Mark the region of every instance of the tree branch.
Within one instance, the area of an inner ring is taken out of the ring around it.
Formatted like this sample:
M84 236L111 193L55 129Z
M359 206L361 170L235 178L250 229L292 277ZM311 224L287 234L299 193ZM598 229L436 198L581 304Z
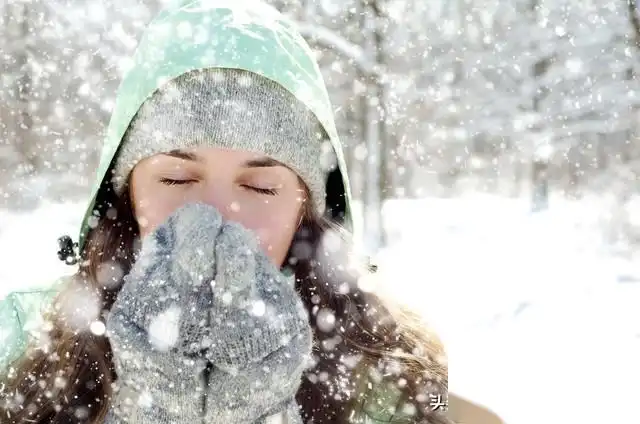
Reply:
M627 4L629 16L629 20L633 29L634 34L633 35L634 44L636 49L640 49L640 18L638 14L638 7L637 0L627 0Z
M381 81L387 81L387 73L381 65L370 60L366 56L362 48L346 39L337 33L325 27L302 22L298 22L297 27L302 36L311 44L320 45L331 49L335 49L341 56L352 61L355 66L367 76L374 77Z

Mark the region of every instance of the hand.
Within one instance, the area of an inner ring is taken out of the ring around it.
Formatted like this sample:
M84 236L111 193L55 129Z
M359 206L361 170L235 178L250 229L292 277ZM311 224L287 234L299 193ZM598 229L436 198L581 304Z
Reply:
M309 364L312 345L312 333L308 321L308 314L295 288L293 279L285 277L260 248L254 234L237 223L224 223L216 240L215 253L216 274L213 286L213 300L210 310L210 324L215 341L206 352L206 358L214 365L209 380L205 423L216 423L253 422L264 416L287 410L290 416L300 416L294 399L304 370Z
M202 416L206 386L206 364L205 351L210 343L209 310L212 303L211 281L214 275L214 252L215 240L222 225L222 217L215 208L201 204L190 204L177 211L143 240L141 251L116 300L107 319L107 328L117 374L119 390L115 395L106 422L161 423L192 421Z

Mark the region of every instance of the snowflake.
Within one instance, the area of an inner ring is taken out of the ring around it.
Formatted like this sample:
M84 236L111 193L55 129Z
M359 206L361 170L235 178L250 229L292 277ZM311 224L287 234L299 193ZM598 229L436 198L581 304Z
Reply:
M161 351L166 351L177 344L179 333L179 322L181 314L181 310L177 307L171 307L151 320L148 331L149 339L150 343L157 349Z
M316 324L319 330L325 332L329 332L333 330L335 326L336 320L335 315L333 311L327 308L323 308L318 311L316 318Z

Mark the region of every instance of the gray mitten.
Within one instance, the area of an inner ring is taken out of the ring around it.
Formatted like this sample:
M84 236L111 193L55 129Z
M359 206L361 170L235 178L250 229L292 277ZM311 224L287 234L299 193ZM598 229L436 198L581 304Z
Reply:
M204 413L207 363L204 353L211 342L209 315L212 299L211 283L215 272L214 255L215 240L222 225L222 217L215 208L201 204L190 204L181 208L143 240L140 254L109 314L106 325L115 363L118 387L105 423L155 423L200 422Z
M209 424L269 422L269 417L286 416L289 423L301 422L299 410L294 398L300 384L304 369L308 366L312 347L312 333L308 321L308 314L294 287L294 278L288 278L272 263L259 246L256 238L250 231L233 222L225 222L216 240L215 252L216 274L213 286L213 302L210 308L210 324L215 341L207 351L206 357L214 366L209 378L205 422Z

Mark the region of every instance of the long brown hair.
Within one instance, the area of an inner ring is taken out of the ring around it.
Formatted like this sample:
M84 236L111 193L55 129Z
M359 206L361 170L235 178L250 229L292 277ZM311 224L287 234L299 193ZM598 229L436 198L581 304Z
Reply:
M390 407L410 414L411 419L395 421L386 417L385 422L447 423L446 413L431 404L434 399L447 401L447 366L443 348L438 340L415 315L385 299L358 287L359 279L374 271L368 267L356 267L349 263L349 247L344 242L337 252L333 242L329 250L322 241L328 234L337 235L345 241L344 231L327 219L314 217L308 210L289 250L288 264L295 273L297 288L308 310L314 334L314 366L306 372L296 396L304 422L321 423L360 422L352 417L375 413L376 408L388 412ZM77 290L93 293L98 301L98 321L103 320L117 296L123 278L130 270L134 260L139 231L128 195L115 196L109 184L104 184L96 206L96 224L88 234L78 271L58 295L47 314L45 342L34 343L11 369L0 398L0 423L102 423L109 406L115 374L108 339L103 333L89 330L89 325L69 325L69 299L78 299ZM330 326L325 323L327 312L333 318Z

